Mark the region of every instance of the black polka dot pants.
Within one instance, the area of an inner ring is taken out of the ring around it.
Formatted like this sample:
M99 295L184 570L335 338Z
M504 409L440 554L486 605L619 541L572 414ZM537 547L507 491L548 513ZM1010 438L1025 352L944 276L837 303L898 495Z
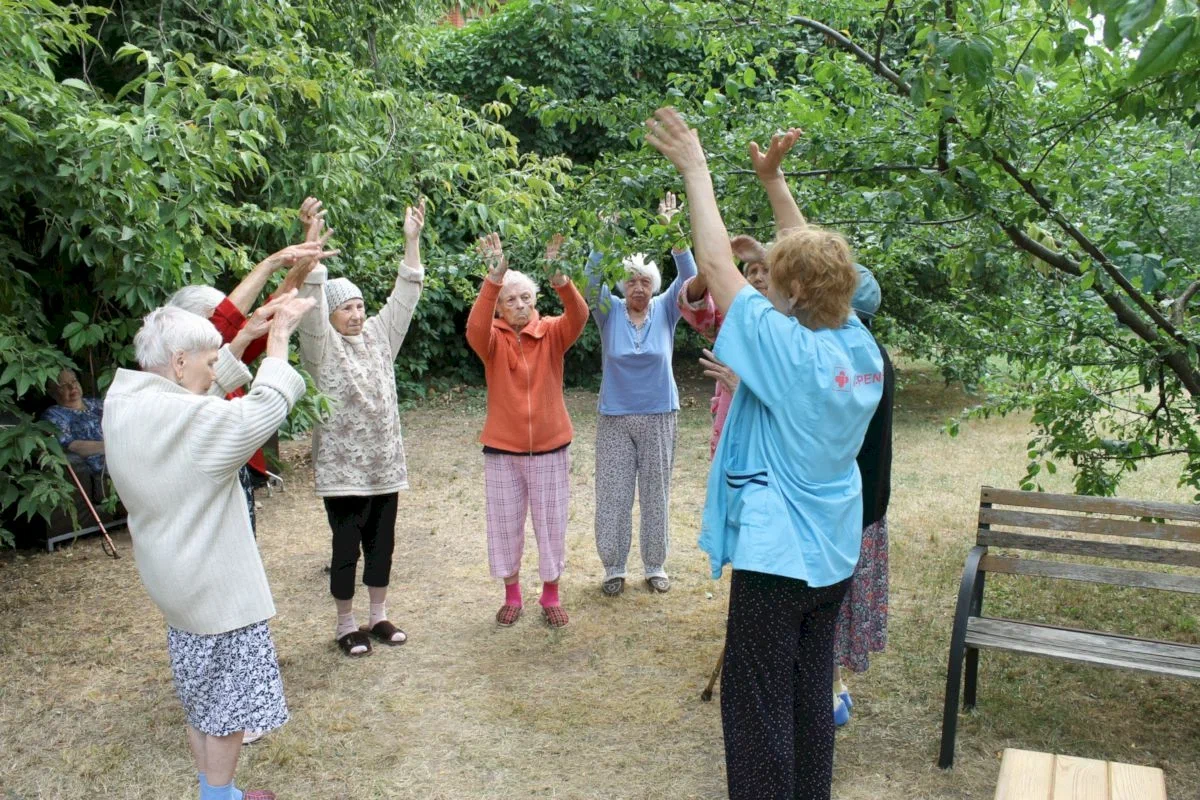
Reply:
M839 607L849 581L813 589L803 581L757 572L733 570L725 655L720 691L729 795L732 800L830 800L834 743L831 697L833 636Z

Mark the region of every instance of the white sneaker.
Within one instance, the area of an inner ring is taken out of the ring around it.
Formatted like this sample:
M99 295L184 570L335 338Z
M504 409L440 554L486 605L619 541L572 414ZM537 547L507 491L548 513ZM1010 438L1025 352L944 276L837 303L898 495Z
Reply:
M267 733L267 731L248 729L244 731L244 734L242 744L244 746L249 745L258 741L264 737Z

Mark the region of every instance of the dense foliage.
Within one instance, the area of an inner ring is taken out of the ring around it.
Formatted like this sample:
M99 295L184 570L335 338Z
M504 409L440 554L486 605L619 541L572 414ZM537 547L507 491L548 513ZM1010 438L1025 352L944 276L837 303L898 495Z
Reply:
M904 3L843 0L809 18L800 3L619 1L580 5L518 0L460 31L436 25L437 7L317 0L121 3L109 9L31 0L0 0L0 414L18 424L0 430L0 509L28 516L63 502L61 453L46 427L31 420L36 396L64 364L73 363L102 390L116 365L127 365L138 317L184 283L209 282L227 290L254 262L299 236L293 208L308 193L324 199L344 255L337 266L380 302L394 277L404 206L424 194L431 204L425 247L430 281L396 374L405 393L424 391L430 380L475 381L480 373L460 334L480 269L470 243L485 230L500 229L516 264L536 270L542 240L556 229L571 235L570 264L580 264L590 243L613 255L636 249L661 254L684 233L655 224L654 203L678 182L666 164L641 146L640 121L664 101L680 106L702 133L731 230L771 237L770 217L745 157L746 142L795 124L807 132L789 166L806 214L845 231L885 287L881 337L984 391L980 414L1031 407L1039 433L1031 444L1027 483L1064 460L1074 466L1080 491L1113 492L1122 474L1146 458L1180 452L1183 481L1200 489L1200 445L1195 434L1200 373L1189 303L1196 291L1198 222L1196 135L1200 24L1194 0L984 0ZM568 365L575 380L595 374L595 334L590 329ZM599 210L622 210L622 227L602 228ZM308 425L318 405L310 401L291 424Z

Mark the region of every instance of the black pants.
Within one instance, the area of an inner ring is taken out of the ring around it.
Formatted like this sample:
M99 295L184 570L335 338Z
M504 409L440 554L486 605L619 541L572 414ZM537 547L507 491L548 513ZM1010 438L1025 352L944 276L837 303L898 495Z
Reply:
M833 637L838 610L849 581L814 589L803 581L757 572L733 570L724 664L720 691L729 796L733 800L830 800L834 743L832 700Z
M397 492L383 495L331 497L323 498L332 533L332 553L330 573L330 592L336 600L348 600L353 597L360 546L364 558L363 583L369 587L386 587L389 583L398 501Z

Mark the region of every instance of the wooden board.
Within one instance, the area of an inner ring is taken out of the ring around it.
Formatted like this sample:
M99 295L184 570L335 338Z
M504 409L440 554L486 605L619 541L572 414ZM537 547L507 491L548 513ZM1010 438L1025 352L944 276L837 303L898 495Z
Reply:
M1146 546L1120 542L1107 542L1058 536L1044 536L1012 533L993 529L979 529L976 544L991 547L1003 547L1033 551L1164 564L1200 568L1200 549L1188 549L1166 546Z
M967 623L966 643L971 647L1007 650L1102 667L1126 669L1190 679L1200 680L1200 646L1148 640L985 617L971 617Z
M1200 505L1167 503L1163 502L1057 494L998 489L984 485L981 490L981 502L986 503L1082 512L1158 518L1181 521L1200 522Z
M1167 800L1166 788L1164 775L1161 769L1114 762L1109 762L1109 773L1110 800Z
M979 567L981 571L1029 575L1054 578L1200 594L1200 577L1188 576L1119 568L1113 568L1071 563L1004 557L987 555L980 559Z
M1078 758L1056 754L1054 758L1054 790L1050 800L1109 800L1108 781L1108 766L1106 761Z
M1147 522L1130 519L1118 519L1060 514L1040 513L1028 511L980 507L979 520L981 525L1029 528L1045 530L1070 531L1115 536L1155 539L1196 544L1200 542L1200 526L1193 526Z
M994 796L994 800L1050 800L1053 789L1055 758L1052 754L1008 748L1003 753L999 778Z

